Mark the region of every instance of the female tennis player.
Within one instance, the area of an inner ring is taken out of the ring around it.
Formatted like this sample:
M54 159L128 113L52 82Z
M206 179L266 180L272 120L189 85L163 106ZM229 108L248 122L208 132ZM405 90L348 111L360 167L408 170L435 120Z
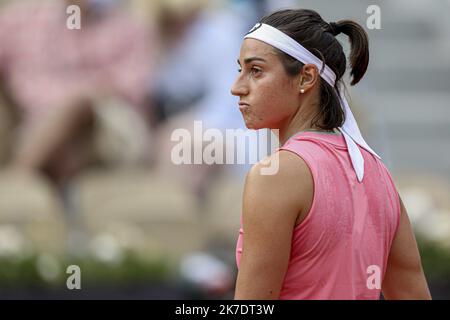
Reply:
M364 141L342 90L342 78L346 69L346 57L336 35L342 33L348 36L351 45L350 60L351 85L357 84L365 74L369 61L368 38L363 28L352 20L343 20L336 23L326 23L317 12L310 10L281 10L261 19L244 38L238 61L240 72L230 92L240 98L239 106L248 129L277 128L281 147L268 158L274 161L278 156L279 168L275 175L262 175L263 163L255 164L247 175L244 190L241 227L236 250L238 273L234 299L380 299L381 292L386 299L431 299L415 238L404 206L388 171L378 155Z

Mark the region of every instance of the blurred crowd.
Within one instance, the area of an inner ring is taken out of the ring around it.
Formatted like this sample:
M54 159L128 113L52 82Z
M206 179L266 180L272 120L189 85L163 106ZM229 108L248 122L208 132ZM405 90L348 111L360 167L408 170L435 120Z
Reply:
M62 193L75 175L92 165L142 164L152 166L170 162L160 150L167 143L166 128L189 124L189 117L203 120L208 126L223 128L241 127L239 115L233 108L234 102L227 90L235 74L235 57L239 49L241 35L258 16L248 16L262 10L263 1L171 1L149 2L141 1L87 0L69 1L15 1L3 6L0 19L0 66L2 97L5 133L2 143L2 163L12 170L43 173ZM75 3L81 10L81 30L69 29L66 25L67 15L66 8ZM202 189L207 179L199 178L197 189Z

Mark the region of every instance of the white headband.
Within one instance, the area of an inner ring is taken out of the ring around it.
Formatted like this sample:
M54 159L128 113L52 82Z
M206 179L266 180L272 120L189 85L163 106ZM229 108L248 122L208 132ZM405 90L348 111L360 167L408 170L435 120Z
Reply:
M261 23L257 23L245 36L244 39L250 38L262 41L284 52L305 64L315 64L320 71L322 69L321 76L333 89L335 85L336 76L334 72L318 58L296 41L281 31L269 25ZM337 91L337 95L340 97L341 105L344 111L345 119L343 126L339 128L345 139L353 167L357 175L358 181L362 182L364 175L364 159L359 149L356 144L357 144L379 158L380 158L368 145L362 136L356 121L352 113L345 96Z

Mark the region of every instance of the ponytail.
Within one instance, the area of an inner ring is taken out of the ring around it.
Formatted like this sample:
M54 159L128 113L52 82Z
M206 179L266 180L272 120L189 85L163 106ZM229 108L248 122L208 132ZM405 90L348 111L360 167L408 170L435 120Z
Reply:
M330 27L335 35L341 32L345 34L349 37L351 48L350 59L351 71L350 73L352 77L351 85L354 85L358 83L364 75L367 69L369 61L369 49L368 38L367 34L363 28L357 23L351 20L342 20L336 23L330 23Z

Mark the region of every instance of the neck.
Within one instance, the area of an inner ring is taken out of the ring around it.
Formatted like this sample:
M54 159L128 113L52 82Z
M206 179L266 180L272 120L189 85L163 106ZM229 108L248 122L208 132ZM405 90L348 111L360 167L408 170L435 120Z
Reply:
M307 97L303 102L297 109L294 115L290 118L286 120L286 122L280 125L278 135L280 145L282 145L291 137L298 132L310 130L316 130L325 131L315 126L311 125L312 121L317 109L315 103L310 102Z

